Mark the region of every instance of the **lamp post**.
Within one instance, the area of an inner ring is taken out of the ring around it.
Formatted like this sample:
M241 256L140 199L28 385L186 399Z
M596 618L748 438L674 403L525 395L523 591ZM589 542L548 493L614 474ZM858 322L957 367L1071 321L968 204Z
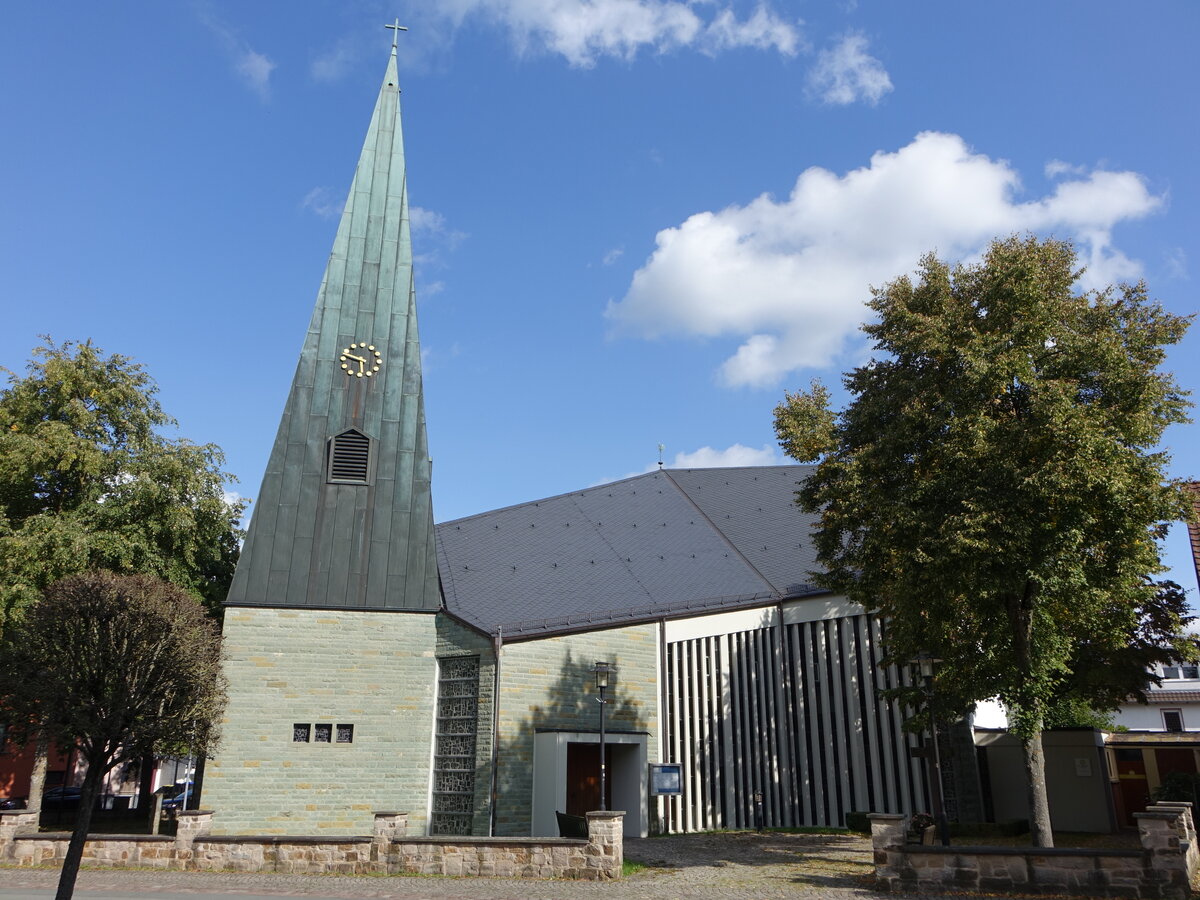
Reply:
M942 790L942 778L934 698L934 668L941 660L924 653L911 660L917 667L922 678L930 720L930 730L933 754L929 757L932 769L931 790L934 813L940 843L944 846L950 845L948 823L945 813Z
M605 698L605 692L609 685L609 679L611 667L607 661L596 661L593 669L596 687L599 694L597 700L600 705L600 790L599 807L600 811L606 811L606 802L605 798L606 778L605 727L605 706L607 702Z

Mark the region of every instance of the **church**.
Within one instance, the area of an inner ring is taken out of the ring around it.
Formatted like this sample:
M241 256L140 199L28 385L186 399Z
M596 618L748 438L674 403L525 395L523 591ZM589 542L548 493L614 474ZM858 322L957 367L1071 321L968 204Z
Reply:
M394 43L289 392L223 616L229 697L219 750L206 768L202 795L216 834L341 835L370 833L375 811L408 812L409 834L557 835L556 811L577 814L598 808L626 810L626 835L775 825L842 825L850 811L912 812L929 808L923 764L910 753L918 738L901 731L902 711L878 695L908 675L881 666L880 624L862 608L811 584L810 520L792 502L803 466L657 471L434 526L395 48ZM674 792L653 793L649 773L663 763L679 778ZM598 661L612 669L602 707L594 678ZM600 795L601 710L606 719L604 797Z

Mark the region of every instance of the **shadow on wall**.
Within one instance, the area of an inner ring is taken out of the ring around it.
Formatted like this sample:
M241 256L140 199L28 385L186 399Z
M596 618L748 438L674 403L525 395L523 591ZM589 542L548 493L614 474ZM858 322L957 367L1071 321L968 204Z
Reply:
M581 659L568 647L555 679L540 685L533 671L515 671L507 659L502 664L501 730L498 753L496 834L508 837L531 834L535 736L541 731L598 733L600 721L599 693L596 689L593 658ZM594 738L590 744L569 744L567 762L567 793L581 808L596 809L599 797L598 747ZM622 735L649 731L649 724L622 681L621 662L615 653L608 654L616 669L606 693L606 731L619 741ZM622 764L622 747L610 744L608 755L610 776ZM521 715L516 705L522 696L538 699L528 705L528 715ZM506 685L520 683L520 689L510 691ZM612 780L606 795L612 796Z

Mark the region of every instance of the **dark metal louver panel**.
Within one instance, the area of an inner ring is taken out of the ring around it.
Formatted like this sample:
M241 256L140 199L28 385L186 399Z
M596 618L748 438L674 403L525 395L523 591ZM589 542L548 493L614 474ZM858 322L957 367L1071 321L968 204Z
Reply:
M430 833L436 835L471 835L475 804L476 743L478 730L479 656L439 658L438 699Z
M332 438L330 444L328 478L329 482L365 484L369 482L371 454L371 440L365 435L356 431L347 431Z

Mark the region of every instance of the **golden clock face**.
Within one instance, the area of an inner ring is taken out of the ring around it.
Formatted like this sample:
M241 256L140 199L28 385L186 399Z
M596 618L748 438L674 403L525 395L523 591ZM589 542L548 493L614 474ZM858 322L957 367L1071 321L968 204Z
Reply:
M342 370L350 377L371 377L381 368L382 360L381 354L374 345L363 342L355 342L342 350L339 359Z

